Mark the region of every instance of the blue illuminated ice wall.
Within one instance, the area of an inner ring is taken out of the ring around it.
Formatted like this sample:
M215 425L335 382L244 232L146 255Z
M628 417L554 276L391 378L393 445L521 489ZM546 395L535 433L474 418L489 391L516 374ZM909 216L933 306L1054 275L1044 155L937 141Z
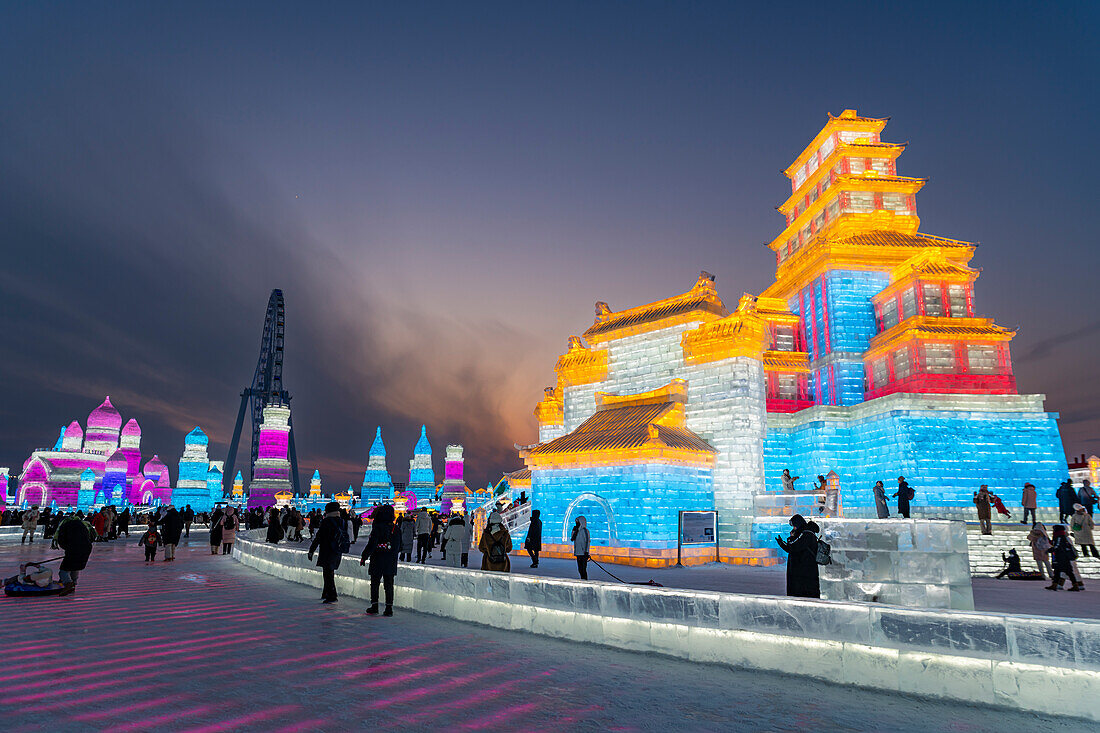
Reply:
M802 477L796 488L811 489L816 476L834 470L840 475L843 506L846 516L872 516L874 512L872 485L880 479L892 495L898 475L904 475L917 493L912 503L928 516L970 516L973 492L984 482L1008 504L1018 505L1023 484L1030 481L1038 488L1040 505L1055 505L1054 492L1066 475L1067 468L1054 413L1012 410L996 411L996 405L1020 405L1025 398L972 396L891 395L865 404L881 408L862 418L858 407L850 417L814 415L818 407L789 416L770 416L765 445L765 477L767 491L780 491L780 472L785 468ZM954 409L933 409L951 403Z
M711 468L647 463L636 465L600 466L560 469L540 469L532 472L532 505L541 509L544 543L561 543L563 528L570 531L577 516L584 515L590 532L592 545L655 549L675 548L677 544L679 510L710 510L714 506Z

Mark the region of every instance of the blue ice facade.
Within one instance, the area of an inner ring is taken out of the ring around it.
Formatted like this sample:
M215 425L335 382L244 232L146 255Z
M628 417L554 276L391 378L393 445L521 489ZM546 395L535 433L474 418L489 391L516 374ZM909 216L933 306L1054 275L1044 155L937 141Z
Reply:
M108 505L113 504L120 505L126 503L127 476L124 470L114 470L109 467L104 474L95 502Z
M369 451L368 465L365 471L360 491L361 504L365 506L392 501L394 497L394 489L391 477L386 467L386 450L381 433L381 428L377 427L376 435ZM424 438L426 443L426 434Z
M808 350L811 367L809 388L816 403L830 405L854 405L864 400L864 371L863 354L878 331L872 299L889 284L889 274L882 272L846 270L832 270L810 282L789 301L792 312L802 317L802 334Z
M532 504L541 510L544 543L570 543L570 532L576 517L585 515L592 545L649 549L676 548L680 510L706 510L714 507L711 468L659 463L645 463L635 465L589 466L574 468L539 469L532 472Z
M881 479L890 496L896 489L898 476L904 476L917 494L913 501L914 516L973 519L973 493L984 483L1010 506L1019 504L1023 484L1030 481L1038 488L1040 505L1055 505L1054 493L1067 471L1055 413L1043 412L1038 398L1011 396L896 395L875 399L856 409L814 408L790 415L771 415L764 445L766 491L781 491L780 474L785 467L801 478L795 488L812 489L818 474L838 473L844 516L875 517L872 486Z

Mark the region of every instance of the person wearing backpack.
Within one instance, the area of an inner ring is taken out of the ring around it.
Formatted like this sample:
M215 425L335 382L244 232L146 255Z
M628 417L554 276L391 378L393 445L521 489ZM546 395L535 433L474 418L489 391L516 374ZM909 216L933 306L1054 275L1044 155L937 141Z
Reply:
M505 572L510 572L510 561L508 553L512 551L512 541L508 530L504 527L501 514L497 511L493 511L490 515L486 529L482 535L478 548L482 553L482 570Z
M590 558L590 533L586 525L586 518L583 516L578 516L571 534L571 538L574 546L573 553L576 558L580 579L588 580L587 565Z
M138 544L145 550L145 563L155 562L156 558L157 549L162 543L161 537L156 528L155 520L150 518L147 531L140 537Z
M915 492L909 485L903 476L898 476L898 489L893 496L898 499L898 512L903 518L910 519L910 502L915 496Z
M317 564L322 569L323 581L322 602L327 603L334 603L338 601L334 573L339 568L343 553L350 549L350 540L346 531L346 524L341 515L339 502L328 502L318 530L314 536L307 554L308 559L312 562L314 553L319 550Z
M1074 573L1073 562L1077 557L1077 553L1067 534L1067 529L1065 525L1060 524L1053 526L1053 543L1050 551L1054 573L1051 584L1045 588L1057 592L1062 586L1065 580L1061 577L1064 572L1073 583L1069 591L1080 591L1083 587Z
M239 521L236 508L231 506L226 506L222 526L222 554L226 555L231 553L235 538L236 532L239 525Z
M789 521L793 529L786 540L777 535L776 540L781 549L788 553L786 584L786 595L794 597L820 598L820 589L818 565L818 540L815 533L820 530L815 522L808 522L799 514L794 514Z

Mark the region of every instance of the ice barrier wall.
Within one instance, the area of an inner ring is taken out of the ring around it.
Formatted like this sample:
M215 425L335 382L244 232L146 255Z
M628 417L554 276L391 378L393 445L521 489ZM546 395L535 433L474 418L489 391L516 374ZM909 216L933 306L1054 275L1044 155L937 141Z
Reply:
M865 687L1061 715L1072 713L1100 721L1100 708L1082 703L1100 694L1100 622L1061 618L907 609L867 603L816 601L687 590L665 589L457 569L401 563L396 582L397 607L502 628L644 652L656 652L695 661L812 677ZM266 544L241 534L233 549L235 560L276 577L320 587L322 576L303 549ZM335 576L338 590L343 596L369 597L368 571L350 555ZM260 538L262 529L247 534Z

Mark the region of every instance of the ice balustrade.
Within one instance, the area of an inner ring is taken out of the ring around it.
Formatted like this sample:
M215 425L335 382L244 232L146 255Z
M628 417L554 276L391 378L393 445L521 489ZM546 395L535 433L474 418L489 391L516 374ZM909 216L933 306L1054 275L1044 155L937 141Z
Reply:
M658 652L692 660L815 677L843 683L1063 715L1070 711L1100 721L1099 708L1079 703L1100 694L1100 621L943 610L917 610L870 603L806 600L690 590L643 587L401 563L396 577L396 606L496 627L640 651ZM279 578L320 587L322 576L303 548L263 543L263 530L240 534L232 555L240 562ZM367 569L354 562L343 563L335 579L340 593L361 598L370 596Z

